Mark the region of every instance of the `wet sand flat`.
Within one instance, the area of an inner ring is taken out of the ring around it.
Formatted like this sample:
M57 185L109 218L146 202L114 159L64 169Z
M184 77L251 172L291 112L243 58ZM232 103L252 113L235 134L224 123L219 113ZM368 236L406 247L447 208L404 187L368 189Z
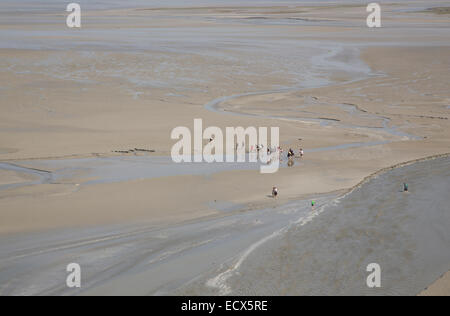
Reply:
M450 272L447 272L447 273L425 290L419 295L423 296L447 296L450 291Z
M449 236L447 231L449 215L446 205L446 193L448 189L449 158L439 158L402 167L380 174L344 196L330 195L317 197L317 209L311 210L310 200L299 200L265 209L248 209L243 211L242 206L219 207L220 215L168 225L98 226L94 228L54 230L43 232L4 236L0 245L1 295L159 295L164 294L195 295L416 295L449 269ZM64 284L65 276L62 262L79 262L84 268L85 282L80 290L68 290ZM382 266L382 288L370 290L366 285L366 266L374 261ZM401 182L407 180L410 187L409 193L402 192ZM432 289L446 289L438 284L430 288L433 293L444 293Z
M442 158L399 168L378 176L347 195L332 202L318 210L319 215L311 220L301 220L281 234L275 236L246 257L244 262L235 261L222 269L188 285L177 293L184 295L364 295L416 295L450 269L450 234L447 229L450 219L446 196L449 189L450 158ZM381 288L370 289L366 283L367 276L366 267L373 262L381 266ZM431 288L430 293L445 293L445 286L437 284ZM406 180L412 189L407 193L403 193L401 184ZM440 281L445 284L445 278Z
M383 4L383 29L368 29L365 24L367 14L364 6L353 1L339 5L322 2L292 2L287 5L278 4L207 2L194 8L179 2L166 1L150 6L141 1L100 3L83 2L83 29L73 31L65 26L65 8L53 0L41 6L25 1L5 1L0 5L0 225L2 240L23 235L25 245L32 234L48 234L48 243L62 237L65 245L71 244L70 236L78 241L77 231L102 229L115 236L114 227L165 227L210 216L220 216L224 210L258 210L293 203L331 192L341 192L353 187L370 174L399 163L450 152L450 93L448 88L450 60L450 34L447 14L437 14L428 8L445 6L445 1L396 2ZM168 158L174 141L170 139L171 130L178 126L192 127L194 118L202 118L205 126L279 126L283 148L305 149L306 157L272 175L261 175L254 166L215 165L171 166ZM267 197L275 184L281 193L277 202ZM18 286L7 286L5 293L30 293ZM5 282L21 268L6 274L0 265L0 275ZM50 257L49 274L62 270ZM136 148L145 148L147 152L129 152Z

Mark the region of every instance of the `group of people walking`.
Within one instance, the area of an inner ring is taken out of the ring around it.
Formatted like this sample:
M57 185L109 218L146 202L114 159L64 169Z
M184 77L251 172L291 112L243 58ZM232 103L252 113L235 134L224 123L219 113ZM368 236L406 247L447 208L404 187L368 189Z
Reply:
M296 157L295 151L291 148L290 148L287 153L287 157L289 161L294 158ZM279 193L278 190L278 189L275 185L272 189L272 196L273 198L277 198ZM278 147L276 150L277 153L279 153L279 159L282 160L282 158L281 158L284 151L281 147ZM303 158L304 156L304 152L303 148L300 148L298 152L298 156L299 158ZM269 155L273 152L268 148L267 150ZM315 201L312 201L312 207L313 209L315 205Z
M295 151L291 148L290 148L287 155L288 159L296 158L295 157ZM303 158L304 154L304 150L301 148L300 148L298 157L301 158Z

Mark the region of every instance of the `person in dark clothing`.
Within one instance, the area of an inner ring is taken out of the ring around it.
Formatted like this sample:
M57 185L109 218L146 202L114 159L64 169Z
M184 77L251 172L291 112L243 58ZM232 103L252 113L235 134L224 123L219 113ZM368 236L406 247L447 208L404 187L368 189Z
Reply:
M273 187L272 193L272 197L275 198L278 196L278 188L277 187Z
M295 154L293 150L291 149L289 149L288 153L288 157L289 159L295 156Z

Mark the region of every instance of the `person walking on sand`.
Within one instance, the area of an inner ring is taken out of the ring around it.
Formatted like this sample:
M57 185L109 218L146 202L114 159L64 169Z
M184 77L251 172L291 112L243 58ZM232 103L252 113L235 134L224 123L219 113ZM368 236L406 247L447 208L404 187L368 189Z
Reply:
M272 196L273 198L277 198L278 194L278 188L274 186L272 190Z
M301 147L300 149L300 156L302 159L304 155L304 151Z
M409 192L409 187L407 183L403 183L404 191L405 192Z
M289 158L287 159L292 159L290 158L294 157L295 154L293 150L291 149L289 149L287 157Z

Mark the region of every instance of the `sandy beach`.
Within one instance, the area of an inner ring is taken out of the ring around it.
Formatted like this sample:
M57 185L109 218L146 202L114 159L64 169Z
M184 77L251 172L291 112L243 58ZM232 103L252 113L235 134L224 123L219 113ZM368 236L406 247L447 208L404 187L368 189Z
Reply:
M0 1L0 265L0 295L179 294L222 294L203 288L213 274L240 257L255 245L309 214L311 198L326 206L375 173L404 163L450 153L450 18L447 1L407 1L382 3L383 28L373 29L366 27L366 7L359 4L291 1L285 4L248 2L244 4L212 2L193 7L170 1L147 6L138 0L125 5L114 1L108 5L83 3L82 29L69 29L65 24L65 8L52 1L39 8L25 1ZM285 160L276 174L261 174L255 164L174 164L169 154L175 142L169 137L176 126L192 127L195 118L202 118L205 126L278 126L282 148L305 149L305 156L289 167ZM450 267L450 258L433 259L430 251L426 260L421 258L399 274L403 275L428 268L423 262L434 262L414 286L402 280L403 287L391 292L373 293L354 287L326 292L281 282L280 290L257 293L283 295L310 294L417 295L427 288L426 294L450 295L447 275L434 284ZM87 282L79 292L65 288L65 265L77 260L85 267ZM403 253L419 254L415 237L395 234L396 248ZM450 252L449 233L440 229L439 250ZM312 234L330 220L326 212L317 217L310 229ZM432 210L437 222L447 220L444 203ZM335 218L343 230L354 209ZM242 289L236 284L232 294L253 293L244 280ZM405 179L386 179L391 187L401 186ZM273 186L278 186L281 195L275 200L269 197ZM402 225L376 227L386 234ZM241 270L250 276L255 265L250 263ZM421 232L422 219L419 215L413 229ZM278 247L271 244L263 248L266 255ZM445 203L448 197L424 192ZM263 255L252 252L249 263ZM426 174L417 173L417 186ZM353 223L365 227L363 217ZM422 234L432 242L435 234ZM383 220L400 220L396 215ZM317 285L311 279L307 286Z

